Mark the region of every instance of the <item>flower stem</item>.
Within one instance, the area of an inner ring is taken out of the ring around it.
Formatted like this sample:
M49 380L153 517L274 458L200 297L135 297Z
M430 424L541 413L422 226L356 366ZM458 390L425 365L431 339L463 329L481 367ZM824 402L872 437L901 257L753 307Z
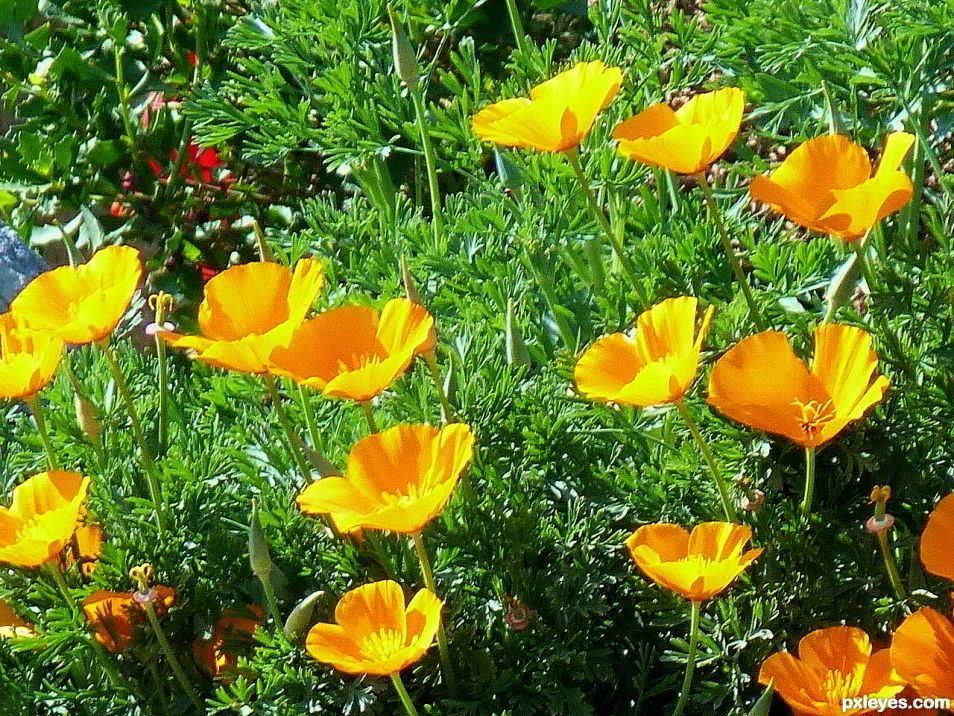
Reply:
M25 401L33 414L35 423L46 453L48 466L50 470L57 470L57 464L52 445L46 428L39 397L35 394L26 398Z
M414 106L423 148L428 179L432 216L432 222L435 251L440 252L442 244L443 226L443 220L440 191L437 176L435 152L426 124L426 112L420 82L414 82L408 85Z
M298 439L291 424L287 414L281 403L281 398L273 377L268 374L263 374L262 379L271 398L278 419L288 439L292 456L306 482L310 482L311 470L305 457L302 453L297 442Z
M602 228L614 251L624 272L635 290L644 310L650 306L649 298L644 288L638 279L633 267L624 251L621 241L612 228L608 218L600 207L583 171L577 150L574 148L564 153L584 193L589 209Z
M158 433L157 438L159 455L165 452L168 432L168 379L167 356L164 341L156 335L155 340L157 355L157 379L159 392L158 407Z
M271 616L275 624L276 633L281 631L284 623L279 608L270 574L265 578L260 578L266 598L267 605Z
M313 410L305 388L299 384L298 391L306 424L307 429L312 442L312 446L315 451L319 450L319 442L318 433Z
M906 595L893 552L889 543L887 531L881 531L877 535L881 551L890 582L897 598L901 601L906 600Z
M694 601L690 603L692 608L691 617L691 621L689 651L687 658L686 671L679 699L673 712L673 716L681 716L687 702L695 667L696 655L698 643L701 609L702 602L698 601Z
M131 693L129 689L110 658L101 645L93 639L88 639L87 643L92 647L112 686ZM59 590L69 608L75 613L78 606L55 560L45 564L46 570Z
M155 508L155 516L160 535L164 533L166 526L163 514L157 469L151 452L146 441L129 389L123 377L115 355L108 343L108 339L103 339L98 344L104 354L117 387L122 397L127 409L135 438L139 445L143 464L146 473L149 492Z
M553 317L560 335L567 348L575 353L577 344L575 335L562 313L558 310L559 306L553 286L552 275L549 271L542 271L528 243L524 243L524 248L528 265L543 295L544 301Z
M457 689L456 678L451 661L443 620L442 614L438 627L437 637L443 672L452 698L456 696ZM434 594L438 594L436 584L428 555L420 531L411 535L421 568L426 587Z
M751 288L732 246L731 241L723 221L721 212L714 198L711 187L704 172L694 175L703 193L711 215L715 223L725 251L728 257L737 281L741 287L752 318L759 330L764 331L767 327L752 293Z
M419 713L415 707L406 689L400 676L399 671L391 675L391 679L403 705L408 715L409 716L419 716Z
M368 424L370 433L373 434L378 432L378 428L373 413L371 401L367 400L368 401L361 401L361 405Z
M526 38L519 12L516 4L516 0L505 0L509 17L517 48L520 52L525 52L527 48Z
M435 358L431 353L424 356L433 379L442 408L443 418L443 422L447 423L453 420L454 413L443 387L439 371Z
M712 452L702 435L699 428L681 399L674 403L675 404L702 454L716 482L726 519L730 522L735 520L734 510L732 508L727 486Z
M813 497L815 478L815 474L816 460L815 455L816 451L815 447L805 447L805 454L806 465L805 472L805 483L804 494L801 506L801 510L803 517L807 518L810 514Z
M192 703L200 713L206 713L206 708L188 679L172 649L155 612L154 606L150 600L144 603L144 608L161 649L173 673Z
M858 257L860 269L868 287L869 294L871 294L876 290L876 285L873 272L868 258L867 245L867 233L865 236L852 243L853 247Z

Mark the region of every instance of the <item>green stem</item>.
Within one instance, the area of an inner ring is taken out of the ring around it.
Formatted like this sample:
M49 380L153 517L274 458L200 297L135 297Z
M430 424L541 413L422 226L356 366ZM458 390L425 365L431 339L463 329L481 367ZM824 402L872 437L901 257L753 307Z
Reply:
M289 441L291 454L299 469L305 482L310 482L312 472L305 457L299 448L297 436L281 403L281 398L273 377L268 374L262 374L262 380L271 398L278 419Z
M429 186L435 251L439 253L442 245L443 221L440 190L437 177L436 162L436 156L426 124L426 112L420 82L412 82L409 87L415 109L424 154Z
M157 437L159 454L164 453L168 434L168 395L167 358L165 346L165 342L156 335L155 340L157 355L157 377L159 393L158 406L158 433Z
M694 601L690 603L692 608L691 617L691 621L689 651L687 658L686 671L680 696L672 716L681 716L688 700L695 667L696 655L698 643L701 609L702 602Z
M368 401L361 401L361 405L368 424L370 433L373 434L378 432L378 428L373 413L371 401L367 400Z
M284 623L279 608L273 585L269 574L264 578L260 578L265 593L267 605L271 616L275 624L276 633L281 631Z
M702 435L699 428L681 399L674 403L675 404L701 452L716 482L727 521L731 522L735 520L734 510L732 508L727 486L712 452Z
M584 193L590 211L602 228L614 251L624 272L639 298L643 309L649 308L650 304L649 298L625 252L620 239L613 230L608 218L600 207L583 171L576 148L564 152L564 153Z
M141 425L128 387L123 377L115 355L108 343L108 339L103 339L98 344L104 354L117 387L127 408L135 438L139 445L143 464L145 469L150 496L154 504L156 521L160 534L164 533L166 526L163 514L157 469L151 452L145 439Z
M442 408L443 416L443 422L447 423L453 420L454 413L443 387L436 360L433 354L428 354L424 356L435 385Z
M906 594L888 538L887 531L882 531L877 534L880 547L890 582L897 598L901 601L906 600Z
M155 612L154 606L151 601L145 601L144 608L158 642L174 675L193 704L200 713L206 713L205 706L199 697L192 684L188 679L172 649Z
M804 494L801 506L801 510L803 517L807 518L810 514L813 497L815 478L816 456L816 451L815 447L805 447L805 459L806 463L805 472L805 483Z
M115 79L119 103L119 110L124 129L130 145L130 149L134 150L136 146L136 139L131 120L131 115L129 105L129 90L125 83L122 62L121 44L114 44Z
M47 430L39 398L35 394L26 398L25 401L32 411L35 423L46 453L47 461L50 470L57 470L57 463L52 445Z
M438 626L437 637L442 667L451 697L455 699L457 689L455 672L454 673L443 622L443 614ZM429 558L420 531L411 535L421 568L426 587L436 595L438 593Z
M558 310L559 305L553 288L552 277L540 270L529 246L525 242L524 247L529 267L543 295L544 300L554 318L559 333L564 343L568 349L575 352L577 344L575 335L563 316Z
M765 331L767 327L752 293L748 280L743 271L739 260L734 251L720 211L713 195L711 187L704 172L694 175L703 193L711 215L716 225L724 250L728 257L737 281L741 287L750 312L751 317L760 331Z
M518 9L515 0L506 0L506 4L509 17L517 48L520 52L526 52L527 48L527 42L526 37Z
M419 716L419 713L415 707L404 685L399 672L397 672L391 675L391 679L403 705L408 715L409 716Z
M317 428L315 419L311 404L305 388L299 384L298 391L301 402L307 430L312 441L312 446L315 451L319 450L319 441Z
M91 646L113 687L132 693L118 671L115 665L102 646L94 639L88 639L87 643ZM75 614L78 610L78 606L69 589L58 566L54 560L45 565L47 572L53 580L68 606Z

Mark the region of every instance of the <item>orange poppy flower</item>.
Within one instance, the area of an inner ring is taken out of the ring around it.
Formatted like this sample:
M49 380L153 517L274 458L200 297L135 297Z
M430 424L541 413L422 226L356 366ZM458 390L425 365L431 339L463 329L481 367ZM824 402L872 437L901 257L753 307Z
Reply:
M80 345L101 341L112 333L129 306L142 274L142 265L138 251L128 246L110 246L95 253L87 263L76 267L63 266L41 274L31 281L11 303L11 311L32 329L48 333L69 344Z
M885 217L907 204L913 195L913 187L909 177L899 167L915 140L912 134L897 132L888 136L878 169L874 177L867 151L842 135L828 135L808 140L793 151L772 175L755 177L749 188L752 197L768 204L775 210L801 226L850 241L859 238Z
M198 638L193 643L193 652L197 660L216 678L225 677L236 671L238 655L250 652L254 642L252 636L264 617L264 613L257 605L246 605L245 610L226 609L213 626L211 638Z
M619 90L622 80L622 69L615 67L606 67L602 61L580 62L574 67L533 88L528 99L524 97L505 100L484 108L474 118L472 124L475 134L484 141L507 147L528 148L548 152L563 152L577 147L589 132L599 112L607 106Z
M103 531L99 524L89 524L79 528L74 535L70 550L64 564L64 568L68 569L74 562L79 564L80 573L85 577L90 577L95 569L101 552L103 540Z
M32 625L27 622L16 615L9 603L5 600L0 599L0 640L4 639L27 638L35 638L37 635Z
M363 585L345 594L338 603L335 612L335 624L321 623L314 625L307 635L306 650L317 661L329 664L346 673L389 676L418 661L432 645L438 630L442 602L434 593L422 588L405 607L404 594L400 585L394 581L386 580Z
M448 502L462 472L473 456L474 437L468 425L454 423L439 429L426 425L401 425L367 436L356 443L348 457L347 477L326 477L310 484L298 497L299 508L307 515L330 514L340 532L352 533L362 528L382 530L411 534L419 532Z
M293 270L274 262L256 262L232 267L216 275L206 283L198 314L198 323L202 335L188 336L173 332L159 331L158 335L175 347L193 350L193 358L217 367L240 372L261 374L269 372L268 355L277 345L284 345L306 317L323 285L324 275L322 265L317 260L301 259Z
M135 592L115 592L99 590L92 594L83 601L82 610L93 631L94 639L112 653L122 652L134 642L136 629L149 622L143 606L135 598ZM162 585L158 585L152 588L155 592L155 597L152 603L157 616L162 617L175 602L176 593L173 588Z
M748 527L728 522L710 522L696 525L691 533L676 524L653 524L640 527L626 540L626 545L639 568L653 581L693 602L701 602L722 593L763 551L762 547L742 552L752 533Z
M786 652L772 654L763 664L758 677L759 683L766 685L774 678L775 690L797 714L807 716L840 716L844 714L868 714L873 708L844 708L843 700L866 696L872 699L892 699L905 688L905 683L892 668L888 648L874 652L868 636L861 628L846 626L836 626L811 632L799 641L798 657Z
M425 308L404 298L389 300L380 315L372 308L357 306L344 306L327 311L305 322L295 331L287 345L276 347L268 357L272 372L292 378L300 384L321 390L328 396L364 401L370 400L392 384L409 366L414 356L426 347L434 320Z
M714 309L711 305L705 313L699 331L695 331L697 300L691 296L664 300L638 317L635 337L630 337L623 333L615 333L601 338L585 352L576 364L574 376L579 391L588 398L643 407L678 401L687 392L696 376L701 346L709 327Z
M618 152L630 159L683 174L699 174L720 158L738 135L744 109L744 92L732 87L693 96L685 105L674 111L665 103L656 104L622 123L613 131L613 137L619 141Z
M932 574L954 580L954 562L951 558L951 546L954 542L954 493L943 498L932 512L922 534L920 544L920 552L921 560L926 570Z
M710 378L708 403L730 418L754 428L786 437L802 447L817 447L832 439L850 422L861 418L869 408L880 402L889 385L886 376L873 377L878 364L870 335L861 329L849 326L830 324L815 328L815 353L810 371L793 352L785 335L776 331L766 331L745 339L728 351L714 366Z
M61 340L49 334L30 330L12 313L0 314L0 399L25 399L33 396L50 382L59 364L65 346Z
M954 625L949 619L930 607L925 607L907 617L895 633L890 651L891 663L898 674L924 697L954 699Z
M50 471L33 476L14 488L12 504L9 508L0 507L0 562L23 567L38 567L58 557L73 537L89 489L90 479L74 472Z

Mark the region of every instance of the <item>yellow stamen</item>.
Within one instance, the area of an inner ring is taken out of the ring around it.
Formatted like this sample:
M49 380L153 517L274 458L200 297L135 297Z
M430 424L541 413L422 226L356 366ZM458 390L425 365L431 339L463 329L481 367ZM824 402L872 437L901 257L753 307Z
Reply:
M831 398L822 403L812 399L806 403L795 397L792 404L800 409L801 415L799 422L800 427L809 439L814 439L822 428L835 417L835 412Z

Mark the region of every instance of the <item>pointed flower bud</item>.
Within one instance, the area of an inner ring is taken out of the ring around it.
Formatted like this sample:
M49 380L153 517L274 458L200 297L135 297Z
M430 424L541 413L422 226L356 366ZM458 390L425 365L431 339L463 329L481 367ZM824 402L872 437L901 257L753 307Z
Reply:
M99 409L85 396L78 392L74 394L74 404L78 425L85 435L94 443L98 444L102 431L101 415Z
M515 320L514 303L513 298L508 299L506 318L506 355L508 365L513 365L522 366L529 365L531 361L529 352Z
M514 190L520 188L524 182L522 174L518 166L508 158L506 154L495 148L494 151L495 165L498 176L503 187L510 190Z
M422 300L411 275L409 269L406 258L402 254L400 266L401 265L402 280L408 300L418 304L422 304Z
M392 31L392 47L395 70L401 80L409 86L415 85L419 78L419 71L416 54L405 31L403 26L399 21L393 8L389 3L387 10Z
M315 605L318 601L326 593L322 590L313 592L298 603L289 615L285 622L283 630L286 637L290 640L295 640L311 626L311 621Z
M268 547L260 524L257 499L253 499L251 520L249 528L249 558L253 573L263 582L268 580L273 566Z

